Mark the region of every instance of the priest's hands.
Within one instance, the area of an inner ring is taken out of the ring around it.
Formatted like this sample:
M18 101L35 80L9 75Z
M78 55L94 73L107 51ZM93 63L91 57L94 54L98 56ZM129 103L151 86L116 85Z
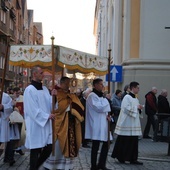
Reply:
M51 92L52 97L53 96L56 96L57 94L57 90L55 89L54 88Z
M107 119L110 123L111 121L111 116L109 115L107 115Z
M138 105L138 109L142 110L144 106L145 105Z
M49 119L54 120L55 120L56 114L50 114Z

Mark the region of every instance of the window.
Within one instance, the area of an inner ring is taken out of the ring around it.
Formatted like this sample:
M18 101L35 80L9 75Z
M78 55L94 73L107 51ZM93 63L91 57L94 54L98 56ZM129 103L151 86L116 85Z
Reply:
M4 57L2 56L0 56L0 68L3 69L4 67Z
M11 30L14 30L14 21L10 18L9 26Z
M9 71L14 71L14 66L9 65Z
M1 20L5 25L6 21L6 14L2 9L1 11Z

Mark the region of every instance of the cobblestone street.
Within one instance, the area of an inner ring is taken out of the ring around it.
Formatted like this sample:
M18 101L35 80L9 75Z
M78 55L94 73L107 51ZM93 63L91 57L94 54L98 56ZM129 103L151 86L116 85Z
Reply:
M135 169L144 170L169 170L170 168L170 156L167 156L168 146L168 144L163 142L153 142L152 140L148 139L143 139L139 141L139 160L143 162L144 164L145 165L140 165L122 164L110 157L112 151L114 146L114 142L111 144L108 156L107 163L107 167L114 170L124 170L122 169L129 170L137 170ZM29 168L29 151L25 151L25 155L21 156L19 154L15 154L15 158L16 162L11 168L7 163L3 163L3 155L1 156L0 163L0 169L5 170L28 170ZM89 148L81 148L79 154L79 156L75 159L75 163L74 170L89 170L90 168L90 153L91 149ZM45 168L41 167L40 169L42 170Z

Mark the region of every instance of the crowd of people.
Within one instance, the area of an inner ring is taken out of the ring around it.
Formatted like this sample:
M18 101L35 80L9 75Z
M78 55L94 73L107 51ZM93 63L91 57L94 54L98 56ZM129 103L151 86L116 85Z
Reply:
M15 153L17 153L21 155L24 155L24 153L21 148L25 143L25 125L23 115L23 97L21 94L20 88L19 87L15 87L13 90L7 93L2 92L2 101L0 105L0 144L3 143L5 143L4 162L9 164L11 166L15 163L14 156Z
M91 170L110 170L106 167L106 163L110 142L115 137L115 144L112 152L111 157L118 160L121 163L129 162L130 164L141 165L144 163L138 161L138 146L139 136L142 136L142 131L140 118L143 118L144 109L147 117L147 121L143 134L143 138L152 138L157 142L157 133L159 129L159 122L169 117L164 113L170 114L170 107L167 98L168 93L166 89L162 89L160 95L156 97L157 91L157 87L152 87L150 91L145 95L145 105L141 105L137 97L139 92L140 86L138 82L132 81L124 87L124 90L116 89L112 95L104 90L103 80L99 78L94 79L92 84L93 88L89 88L82 90L78 88L77 93L70 92L70 78L64 76L60 78L60 83L54 87L50 82L49 87L43 86L42 81L44 76L42 67L36 66L31 69L31 83L27 86L22 95L19 87L2 92L2 100L0 104L0 145L5 144L4 155L4 162L12 166L15 162L15 153L24 155L22 148L26 148L30 150L30 170L38 170L41 165L46 169L59 169L66 170L73 169L75 159L78 155L80 147L91 148ZM164 114L158 121L157 113ZM150 135L150 129L152 125L153 133L152 137ZM99 158L98 153L101 144L102 144Z

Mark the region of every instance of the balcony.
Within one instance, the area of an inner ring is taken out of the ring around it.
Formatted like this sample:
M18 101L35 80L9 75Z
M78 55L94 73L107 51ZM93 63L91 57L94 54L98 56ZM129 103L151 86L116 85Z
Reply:
M13 41L17 38L16 37L15 31L11 30L9 30L9 35L11 36L11 40Z
M14 21L16 18L16 10L13 6L10 10L10 16Z
M0 22L0 35L6 35L8 31L7 25L2 22Z
M4 12L9 11L10 7L10 2L9 1L1 0L1 4L2 10L6 11Z

